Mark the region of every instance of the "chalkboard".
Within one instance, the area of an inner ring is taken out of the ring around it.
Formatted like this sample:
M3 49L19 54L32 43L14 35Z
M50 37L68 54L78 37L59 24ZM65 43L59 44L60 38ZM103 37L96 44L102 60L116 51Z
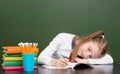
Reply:
M42 51L49 43L52 39L54 37L59 33L62 32L66 32L80 35L84 35L83 36L100 30L104 31L106 35L106 39L108 40L108 47L110 52L113 57L115 62L120 62L120 42L119 44L120 32L120 0L0 0L0 47L8 45L16 45L20 42L38 42L40 51ZM2 52L1 52L0 54L2 54ZM1 50L2 51L2 47Z

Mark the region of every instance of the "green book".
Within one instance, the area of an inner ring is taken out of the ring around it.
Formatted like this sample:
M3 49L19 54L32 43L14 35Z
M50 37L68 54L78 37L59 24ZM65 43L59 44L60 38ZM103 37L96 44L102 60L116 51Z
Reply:
M22 61L4 61L3 66L22 66L23 65ZM37 65L37 61L34 61L34 65Z
M7 57L21 57L23 55L21 54L9 54L5 53L4 56Z
M4 56L7 57L21 57L23 55L21 54L9 54L5 53ZM40 54L37 53L35 53L35 57L36 57Z

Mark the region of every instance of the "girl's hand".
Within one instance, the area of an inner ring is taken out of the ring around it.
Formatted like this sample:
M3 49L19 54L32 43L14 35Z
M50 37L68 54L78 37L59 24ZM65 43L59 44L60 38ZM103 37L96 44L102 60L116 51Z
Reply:
M83 63L88 64L88 59L83 59L77 58L74 60L78 63Z
M58 67L62 68L68 65L69 60L65 58L66 59L52 59L51 62L52 65Z

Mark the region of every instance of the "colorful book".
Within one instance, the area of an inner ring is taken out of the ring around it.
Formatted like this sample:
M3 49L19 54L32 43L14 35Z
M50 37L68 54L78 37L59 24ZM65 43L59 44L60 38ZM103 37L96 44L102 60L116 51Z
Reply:
M8 66L10 67L3 66L2 69L6 71L17 70L23 70L24 69L23 66ZM34 66L34 70L38 69L37 68L37 66Z
M4 61L2 65L3 66L22 66L23 64L23 62L21 61ZM37 61L34 61L34 65L37 65Z
M21 53L15 54L10 54L4 53L3 55L6 57L22 57L22 54ZM37 53L35 53L35 57L38 57L39 54Z
M10 54L22 53L22 51L19 46L3 46L5 47L1 47L3 48L3 52L9 54ZM34 50L34 53L38 53L39 51L38 47L37 49L36 47Z
M22 57L6 57L4 55L2 59L5 61L13 61L17 60L18 61L22 60ZM38 58L39 57L35 57L34 60L37 60Z

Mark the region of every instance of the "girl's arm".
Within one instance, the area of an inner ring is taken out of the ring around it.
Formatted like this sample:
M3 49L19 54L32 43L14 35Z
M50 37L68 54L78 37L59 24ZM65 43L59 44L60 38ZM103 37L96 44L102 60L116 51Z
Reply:
M58 47L62 42L63 36L62 38L63 34L61 33L59 34L54 38L53 39L46 48L42 51L38 57L38 63L41 64L51 65L51 60L53 59L52 56L54 54Z

